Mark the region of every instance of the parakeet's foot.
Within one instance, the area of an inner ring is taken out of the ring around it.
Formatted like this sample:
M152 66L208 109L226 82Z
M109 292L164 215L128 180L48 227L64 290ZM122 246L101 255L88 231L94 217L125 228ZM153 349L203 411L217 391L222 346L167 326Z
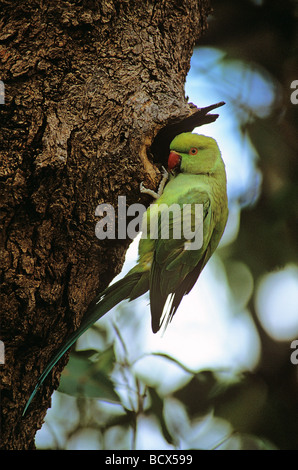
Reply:
M140 192L146 194L150 195L151 196L156 199L160 198L159 197L159 194L156 192L152 190L145 187L141 181L140 186Z
M154 198L157 199L162 195L164 187L168 179L168 174L167 170L163 167L162 168L162 179L159 185L158 190L157 192L154 191L145 187L141 181L140 186L140 192L146 194L148 194Z
M168 179L169 175L168 171L162 166L162 179L159 185L158 190L157 192L160 197L163 193L164 187Z
M164 166L160 167L162 168L162 175L163 179L166 179L167 181L168 177L168 172L165 168Z

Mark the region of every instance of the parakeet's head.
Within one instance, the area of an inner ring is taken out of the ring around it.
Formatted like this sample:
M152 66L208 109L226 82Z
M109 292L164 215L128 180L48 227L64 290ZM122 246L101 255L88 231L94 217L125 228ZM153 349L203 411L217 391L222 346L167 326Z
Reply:
M176 170L183 173L200 174L211 174L218 170L224 169L224 165L221 156L219 148L216 141L213 138L193 133L188 132L177 135L170 144L170 152L168 160L168 170Z

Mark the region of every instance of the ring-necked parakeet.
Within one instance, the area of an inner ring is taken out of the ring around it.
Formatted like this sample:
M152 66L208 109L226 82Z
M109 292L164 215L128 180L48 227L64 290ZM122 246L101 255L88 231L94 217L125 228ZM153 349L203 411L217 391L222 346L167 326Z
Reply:
M176 311L184 295L190 292L202 270L218 245L226 224L228 213L225 167L216 141L209 137L192 133L183 133L176 136L171 143L168 161L169 180L163 189L165 178L159 188L164 190L161 195L147 191L156 197L156 201L148 208L144 216L148 233L150 228L149 217L164 203L167 207L177 203L181 207L188 204L191 209L191 215L195 216L195 205L201 204L203 208L203 233L202 246L197 249L187 249L185 237L175 238L175 224L181 224L181 219L170 213L169 220L169 238L161 238L161 216L157 216L157 238L141 238L139 244L139 256L137 265L128 272L124 278L113 284L100 294L90 306L82 324L59 349L41 375L36 386L27 403L24 412L25 413L36 392L58 360L89 327L123 299L133 300L149 290L153 333L157 332L164 321L166 326ZM141 192L147 192L142 185Z

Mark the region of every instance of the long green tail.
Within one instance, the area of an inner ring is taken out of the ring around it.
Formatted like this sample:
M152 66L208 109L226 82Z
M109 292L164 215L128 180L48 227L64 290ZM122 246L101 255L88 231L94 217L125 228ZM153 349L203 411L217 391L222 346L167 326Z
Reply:
M108 287L90 306L81 325L67 340L58 350L48 364L42 373L23 411L23 416L24 416L37 391L55 365L63 355L87 329L116 305L123 300L130 298L131 300L143 294L148 288L146 290L146 282L142 282L142 277L144 278L140 272L135 272L133 273L129 273L122 279ZM139 289L136 296L136 286L141 284L144 285L145 289Z

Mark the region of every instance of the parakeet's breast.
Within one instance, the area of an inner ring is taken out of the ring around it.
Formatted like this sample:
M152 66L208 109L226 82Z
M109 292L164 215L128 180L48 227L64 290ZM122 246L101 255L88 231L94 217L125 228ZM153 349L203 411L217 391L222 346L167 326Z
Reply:
M187 174L181 173L171 180L169 182L166 186L162 195L155 203L159 205L163 203L171 204L175 203L182 204L192 203L196 203L196 202L193 190L200 188L204 191L208 191L209 193L210 188L208 182L208 178L206 179L205 175Z

